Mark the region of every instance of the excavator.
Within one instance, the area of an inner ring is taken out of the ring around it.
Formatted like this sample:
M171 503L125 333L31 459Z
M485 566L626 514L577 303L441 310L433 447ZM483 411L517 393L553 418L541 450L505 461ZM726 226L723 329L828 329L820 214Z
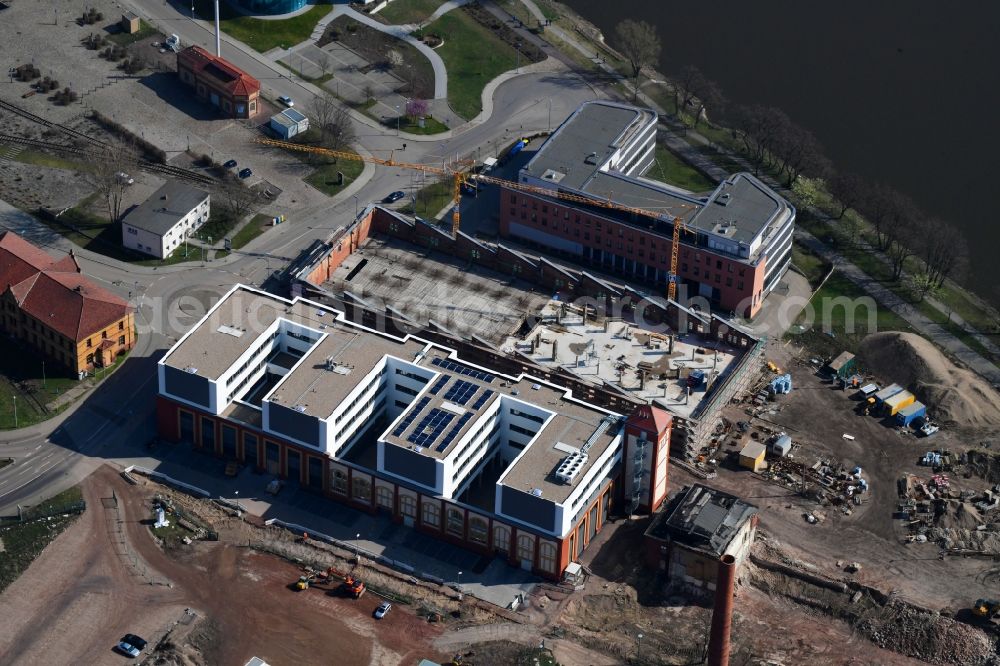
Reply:
M305 590L318 583L328 583L333 579L341 575L332 568L322 571L308 571L299 578L295 585L296 590L300 591Z
M1000 601L996 600L980 598L976 601L971 610L975 617L996 623L1000 622Z
M364 582L350 574L346 574L344 578L341 588L347 595L355 599L359 599L364 595L366 588Z

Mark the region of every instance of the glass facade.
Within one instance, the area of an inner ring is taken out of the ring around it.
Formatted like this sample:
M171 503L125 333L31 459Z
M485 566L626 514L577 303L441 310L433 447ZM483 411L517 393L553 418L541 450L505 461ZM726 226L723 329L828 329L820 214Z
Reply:
M300 9L308 4L307 0L226 0L247 11L256 14L275 15L289 13Z

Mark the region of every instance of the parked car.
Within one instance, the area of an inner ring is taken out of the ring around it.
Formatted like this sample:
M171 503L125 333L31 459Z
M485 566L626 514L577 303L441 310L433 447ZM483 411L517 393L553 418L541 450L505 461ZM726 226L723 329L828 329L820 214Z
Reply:
M127 634L122 637L122 641L128 643L139 650L143 650L147 646L147 641L136 635L132 634Z
M235 168L237 165L237 161L233 159L229 159L231 160L226 161L223 165L224 168L229 169Z
M406 196L405 192L401 191L396 191L391 193L384 199L384 203L393 203L402 199Z
M139 656L141 652L138 648L125 641L121 641L113 648L120 653L131 658L135 658Z
M120 183L127 185L132 185L136 181L128 173L122 172L116 173L116 177Z
M391 604L388 602L383 602L374 612L374 617L379 620L384 618L391 608Z
M279 96L277 100L288 107L294 107L294 101L291 97L287 96Z
M245 168L240 170L238 175L242 179L248 178L254 174L250 168Z

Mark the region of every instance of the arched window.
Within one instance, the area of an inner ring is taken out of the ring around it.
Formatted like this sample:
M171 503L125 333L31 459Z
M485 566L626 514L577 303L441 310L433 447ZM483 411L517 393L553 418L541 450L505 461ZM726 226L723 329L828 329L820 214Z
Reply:
M483 545L486 545L488 537L488 523L485 519L475 516L470 516L469 521L469 528L468 537L470 541Z
M462 510L452 507L447 508L447 519L446 528L448 532L456 536L464 537L465 519L464 513Z
M523 561L528 561L533 563L534 559L534 538L530 535L523 534L518 536L518 551L517 549L518 558Z
M501 525L497 525L494 529L494 548L505 553L509 551L510 545L510 530L508 527Z
M399 502L400 511L401 515L411 518L415 518L417 514L416 501L412 496L406 495L400 495Z
M352 480L353 491L352 492L353 498L358 501L370 504L371 500L371 482L368 478L355 476Z
M435 502L424 502L422 505L422 521L424 524L436 527L440 525L440 508Z
M376 500L379 507L387 509L391 511L393 508L393 493L392 489L384 486L376 486Z
M556 573L556 568L557 550L555 545L550 542L542 541L539 547L539 568L550 573Z

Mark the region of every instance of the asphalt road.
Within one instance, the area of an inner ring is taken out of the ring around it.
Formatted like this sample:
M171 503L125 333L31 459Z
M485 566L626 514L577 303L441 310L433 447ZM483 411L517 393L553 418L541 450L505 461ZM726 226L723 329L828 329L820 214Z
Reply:
M137 322L140 331L137 346L123 366L109 379L61 415L42 424L0 435L0 455L14 458L14 464L0 470L0 515L16 514L18 505L29 505L77 483L106 460L127 464L135 460L150 461L146 446L155 431L156 361L204 312L212 297L223 294L235 283L259 284L315 239L324 239L354 218L355 211L397 189L409 192L420 186L410 170L366 168L367 179L350 194L295 214L293 222L273 229L253 243L251 252L239 252L200 268L171 267L155 270L123 264L87 253L78 255L84 273L138 305ZM518 75L497 87L483 117L452 130L446 138L397 136L366 117L355 116L359 151L384 156L394 151L397 159L418 163L438 164L454 157L485 159L525 132L544 130L557 125L584 101L607 96L557 61L550 72ZM259 55L252 55L223 37L223 55L261 81L266 96L288 95L307 106L315 90L310 84L288 76L287 70ZM198 44L214 50L214 34L184 14L180 5L158 0L135 0L128 4L167 33L179 34L183 44Z

